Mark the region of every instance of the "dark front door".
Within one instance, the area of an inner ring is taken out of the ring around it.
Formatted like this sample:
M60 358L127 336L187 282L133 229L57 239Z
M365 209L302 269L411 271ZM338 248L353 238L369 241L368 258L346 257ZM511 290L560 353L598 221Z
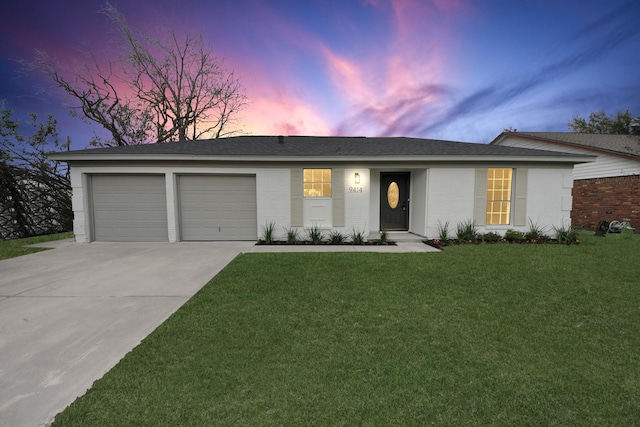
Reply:
M395 173L381 173L380 196L380 230L408 230L409 222L409 191L410 173L406 172L399 172Z

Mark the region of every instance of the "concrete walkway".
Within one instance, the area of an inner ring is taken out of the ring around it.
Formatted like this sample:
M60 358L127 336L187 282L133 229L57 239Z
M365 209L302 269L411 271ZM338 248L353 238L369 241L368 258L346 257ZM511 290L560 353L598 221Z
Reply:
M397 246L256 245L252 242L144 243L103 243L77 244L70 239L38 245L56 249L0 261L0 426L24 427L45 426L51 423L53 418L114 366L145 337L155 329L241 252L429 252L437 250L419 242L399 242Z
M238 254L250 250L254 242L158 243L104 243L76 244L69 241L53 242L57 249L0 261L0 426L32 427L50 424L56 414L70 404L116 364L126 354L181 306Z

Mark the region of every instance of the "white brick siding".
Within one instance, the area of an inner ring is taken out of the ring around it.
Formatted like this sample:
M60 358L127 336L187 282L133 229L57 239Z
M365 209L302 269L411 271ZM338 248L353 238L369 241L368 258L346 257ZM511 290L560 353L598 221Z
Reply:
M290 168L264 168L252 170L256 174L258 237L263 238L263 227L268 223L273 222L276 224L275 233L275 239L283 239L287 236L285 230L291 226L291 209L290 172Z
M257 232L259 239L263 234L262 228L269 222L276 223L275 238L282 239L286 238L285 230L291 226L291 176L289 166L241 167L207 166L202 164L195 166L184 163L174 165L152 164L146 166L138 164L134 167L97 163L91 166L77 166L72 169L71 182L73 190L74 230L77 242L87 242L91 240L90 200L88 179L91 174L136 173L160 173L166 176L168 232L169 241L178 241L179 219L176 176L182 174L248 174L256 176L257 217ZM411 172L410 232L427 237L437 237L438 221L442 224L448 222L452 231L459 222L473 220L474 211L475 165L464 167L420 167L416 164L412 169L399 169ZM571 191L570 166L544 165L527 165L528 175L526 210L527 218L541 226L566 226L569 222ZM341 165L344 170L344 183L333 182L333 186L344 185L345 227L335 228L348 236L353 231L375 232L379 230L380 202L379 190L380 170L365 166ZM501 232L514 226L488 226L481 231L494 230ZM360 183L356 185L354 178L356 171L360 177ZM305 237L306 231L300 228L300 235ZM529 226L519 228L525 231Z
M429 172L427 208L427 237L438 237L438 223L442 224L449 223L449 229L455 232L456 225L461 222L473 220L474 206L475 168L431 168Z

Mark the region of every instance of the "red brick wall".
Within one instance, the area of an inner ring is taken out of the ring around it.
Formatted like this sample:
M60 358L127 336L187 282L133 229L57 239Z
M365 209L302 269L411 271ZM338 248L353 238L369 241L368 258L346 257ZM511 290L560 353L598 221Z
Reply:
M571 216L573 225L588 227L593 230L601 220L611 221L625 218L630 219L630 223L636 233L640 232L640 175L630 175L617 177L576 180L572 191L573 201Z

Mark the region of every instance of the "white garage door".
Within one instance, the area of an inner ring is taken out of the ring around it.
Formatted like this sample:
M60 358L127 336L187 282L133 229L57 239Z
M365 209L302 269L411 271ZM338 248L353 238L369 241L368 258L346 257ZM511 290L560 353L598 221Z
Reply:
M131 175L115 174L113 175L95 175L91 176L93 227L93 240L100 241L168 241L166 192L164 175Z
M257 240L256 176L222 175L185 175L179 177L180 232L182 240L188 241L201 240Z

